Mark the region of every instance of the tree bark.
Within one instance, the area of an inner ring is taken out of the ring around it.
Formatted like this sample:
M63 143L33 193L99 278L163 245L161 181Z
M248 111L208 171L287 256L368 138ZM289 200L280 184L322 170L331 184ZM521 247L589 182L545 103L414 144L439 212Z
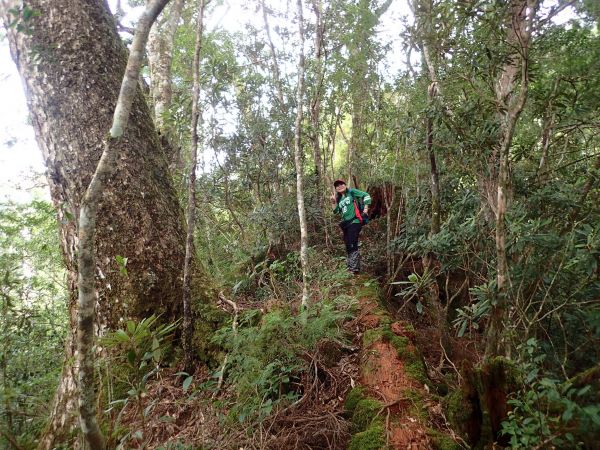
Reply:
M53 202L56 207L60 226L61 244L71 290L69 303L71 334L66 343L65 363L47 429L39 444L40 448L52 448L68 436L75 425L77 368L72 362L75 352L73 334L76 327L77 246L79 233L74 218L79 216L83 197L103 151L103 142L110 125L127 59L127 53L116 31L114 21L104 2L76 0L31 0L27 6L40 13L28 21L32 33L17 33L15 27L7 30L12 55L23 79L33 126L47 166L47 177ZM126 318L140 318L153 313L163 315L165 321L180 317L181 306L182 270L185 252L184 221L147 105L140 90L136 88L129 128L116 145L120 156L116 160L117 169L106 188L98 211L97 232L94 238L97 257L94 270L97 314L95 326L96 332L116 328ZM0 0L0 14L5 23L15 19L8 10L21 4L15 0ZM121 275L115 256L127 257L127 276Z
M187 231L183 289L183 310L184 314L183 325L183 338L184 364L187 372L192 374L194 357L192 342L194 326L194 320L191 305L191 284L193 272L195 219L196 211L196 177L198 146L199 138L197 129L200 115L199 103L200 87L200 66L203 32L205 1L201 0L197 25L193 69L192 109L191 128L191 161L189 173L187 216Z
M297 107L295 124L294 148L297 188L297 202L300 225L301 239L301 247L300 254L303 282L303 289L301 305L303 309L307 309L308 303L308 237L306 216L304 199L301 131L303 112L304 76L305 68L302 0L297 0L300 45L298 71L297 96Z
M155 124L160 136L162 146L173 174L179 178L183 173L181 147L170 127L170 123L167 119L172 100L172 69L174 40L179 24L185 0L175 0L165 11L151 29L147 49L150 77L150 96L153 104Z
M310 115L312 130L311 136L313 148L318 197L318 206L320 211L323 212L323 193L322 188L325 184L324 179L324 175L323 160L321 151L320 134L320 118L322 89L324 76L323 63L323 52L324 26L322 20L322 7L321 0L313 0L313 8L315 15L315 25L316 29L315 36L315 55L316 65L315 72L316 84L313 90L312 97L310 103Z
M96 418L95 353L95 334L94 330L96 293L95 284L96 257L94 243L99 205L106 187L117 170L116 160L120 152L118 145L126 130L134 98L138 90L138 80L148 35L153 22L169 0L155 0L148 3L138 22L115 110L109 136L106 140L104 150L81 203L78 225L78 315L77 338L77 361L79 365L79 415L82 432L91 450L104 450L106 442Z
M150 33L147 49L151 83L150 88L154 106L154 114L156 127L161 134L167 133L164 115L169 109L171 104L172 94L171 67L172 67L174 38L176 33L184 4L184 0L174 0L169 9L164 12L161 20L155 23Z
M499 163L497 185L496 224L496 251L497 265L496 269L497 291L496 304L492 306L487 336L486 351L487 356L505 355L507 349L502 334L508 308L507 288L509 283L508 262L506 252L506 228L505 219L507 208L507 194L509 186L509 152L518 119L527 101L529 75L528 56L533 19L537 11L538 0L512 0L508 8L506 43L512 51L502 69L496 84L496 99L500 120ZM517 92L517 81L520 81L520 88Z

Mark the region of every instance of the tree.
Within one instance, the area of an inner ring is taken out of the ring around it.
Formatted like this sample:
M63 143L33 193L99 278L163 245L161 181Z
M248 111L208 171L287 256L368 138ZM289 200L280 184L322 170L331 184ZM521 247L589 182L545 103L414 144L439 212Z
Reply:
M301 263L303 284L302 303L302 308L306 309L308 305L308 236L304 196L303 180L302 147L302 129L304 85L305 58L304 55L304 38L303 21L302 0L297 0L297 4L300 47L299 52L296 116L295 123L294 148L296 175L296 185L297 205L300 225L301 243L300 257Z
M391 0L386 0L379 6L376 1L368 0L360 0L346 4L346 24L352 31L343 40L347 47L348 55L347 64L351 71L349 82L349 97L352 121L352 132L348 148L347 167L348 173L347 177L349 185L356 187L354 182L357 172L357 156L362 154L366 139L366 128L370 102L370 85L374 84L377 77L377 71L373 64L378 58L379 48L374 41L375 29L381 17L388 9L391 4Z
M174 0L165 10L151 30L148 42L147 50L150 75L150 94L153 102L155 125L161 136L161 140L168 160L172 169L176 168L181 157L179 153L177 143L172 140L172 133L167 118L172 101L172 70L174 42L185 0Z
M75 336L77 270L76 253L78 230L74 218L79 216L82 199L102 153L106 132L109 128L126 63L127 53L116 31L114 21L105 4L99 1L35 0L24 6L14 0L2 0L0 14L6 24L16 23L7 31L11 52L25 85L33 126L47 165L47 177L60 226L61 245L71 292L69 303L71 335L66 344L64 368L47 429L40 443L40 448L51 448L67 436L73 426L76 407L77 369L72 363ZM134 98L129 127L116 145L119 153L116 170L106 187L99 211L95 240L96 256L95 281L97 314L94 326L97 332L115 328L123 318L140 318L153 313L162 314L165 321L181 316L182 270L185 252L185 237L183 215L178 203L148 107L139 88Z
M499 160L498 165L496 216L496 259L497 304L492 307L486 352L489 356L505 354L502 338L503 323L508 306L507 287L509 282L508 263L506 252L506 224L507 200L509 185L509 154L517 122L527 99L529 83L529 50L533 24L538 6L538 0L513 0L508 4L505 20L508 54L495 85L496 100L500 122L500 138L497 150Z
M148 60L151 80L150 89L153 102L156 128L162 133L166 133L165 115L168 111L171 105L172 95L172 82L171 69L173 57L173 50L175 37L184 4L184 0L175 0L163 13L160 18L154 25L151 30L148 42Z
M199 140L198 131L198 123L200 115L199 103L200 89L200 67L204 22L205 1L201 0L198 14L194 58L192 70L193 74L192 103L191 132L191 159L189 172L188 191L186 247L184 267L183 300L184 317L183 326L183 345L186 371L191 372L193 368L193 350L192 343L194 323L193 318L193 313L191 308L192 294L191 286L193 274L194 250L194 235L196 220L196 179L198 144Z

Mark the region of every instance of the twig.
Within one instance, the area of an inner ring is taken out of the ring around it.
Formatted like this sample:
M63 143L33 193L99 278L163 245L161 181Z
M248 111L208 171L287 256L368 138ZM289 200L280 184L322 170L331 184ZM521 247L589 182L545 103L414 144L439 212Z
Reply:
M238 321L239 309L236 303L226 298L222 291L219 294L219 299L233 307L234 313L232 328L234 336L237 336ZM223 384L225 371L227 366L229 354L226 354L224 358L219 377L216 389L213 395L213 399L219 393L221 389Z

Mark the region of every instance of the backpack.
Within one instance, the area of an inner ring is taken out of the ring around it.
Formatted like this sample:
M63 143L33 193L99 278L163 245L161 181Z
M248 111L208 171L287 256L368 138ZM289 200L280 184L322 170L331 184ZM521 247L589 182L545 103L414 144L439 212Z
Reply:
M364 204L362 201L358 200L354 197L352 189L348 188L348 194L352 197L353 201L354 209L356 218L358 218L361 225L365 225L368 223L369 219L368 215L364 215ZM338 204L342 195L337 194L337 198Z

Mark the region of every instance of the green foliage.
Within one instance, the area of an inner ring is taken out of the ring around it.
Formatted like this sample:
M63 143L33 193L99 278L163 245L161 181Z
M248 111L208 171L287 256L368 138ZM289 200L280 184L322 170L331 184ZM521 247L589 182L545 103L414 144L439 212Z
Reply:
M9 447L4 437L11 436L22 448L35 448L34 438L42 430L49 413L49 408L58 380L63 359L64 340L68 332L67 295L65 275L57 239L55 212L51 205L42 201L35 201L24 205L0 204L0 400L0 428L3 432L0 436L0 447Z
M344 404L346 412L348 412L351 416L355 410L357 405L361 400L365 398L365 390L363 386L358 385L348 392L346 396L345 404Z
M510 437L511 448L533 448L541 445L562 448L587 448L590 437L600 433L600 399L594 391L598 387L589 384L577 385L571 380L561 381L548 374L544 374L543 365L547 355L540 351L539 343L533 337L519 347L521 362L517 367L522 378L523 388L508 401L512 408L502 427L503 432Z
M371 426L367 429L354 435L349 445L349 450L377 450L384 449L386 444L385 433L385 428L380 422Z
M417 300L416 305L416 309L419 314L423 314L423 301L433 282L433 275L431 270L425 270L422 275L415 273L408 275L408 281L401 281L389 283L393 285L403 285L405 286L402 291L396 294L396 296L401 296L406 304L407 303L416 298Z
M107 383L107 402L109 407L106 412L111 414L108 419L110 427L109 437L117 449L124 449L131 445L130 440L142 440L146 431L145 424L150 416L157 400L148 403L146 399L147 395L146 388L149 380L158 372L168 353L171 340L178 324L158 324L158 317L153 315L138 322L130 319L125 323L125 327L106 334L99 342L108 355L101 365L100 370L106 373ZM120 421L121 414L115 411L122 411L130 402L134 402L141 419L142 430L130 430L122 427ZM184 381L184 388L191 383L193 379L188 376Z
M312 305L301 315L292 315L288 308L276 309L261 317L258 311L250 310L244 312L240 319L239 327L235 333L230 326L223 328L216 333L214 341L229 351L228 379L236 394L236 401L232 406L230 416L237 418L240 422L260 420L270 414L279 404L292 401L300 395L297 383L302 372L309 367L304 355L313 351L321 341L345 342L346 338L340 325L350 317L347 300L342 299L337 301L326 301Z
M158 369L160 364L164 359L174 332L178 324L158 324L158 317L153 315L138 322L127 319L125 327L106 334L100 341L100 345L105 347L110 356L111 363L109 370L115 377L114 382L122 383L128 387L127 397L138 399L144 394L147 381Z
M356 405L352 417L352 422L358 432L365 431L379 415L383 409L383 405L379 401L369 398L361 399Z

